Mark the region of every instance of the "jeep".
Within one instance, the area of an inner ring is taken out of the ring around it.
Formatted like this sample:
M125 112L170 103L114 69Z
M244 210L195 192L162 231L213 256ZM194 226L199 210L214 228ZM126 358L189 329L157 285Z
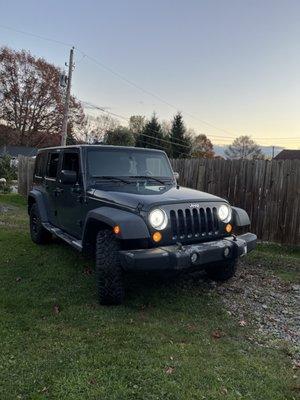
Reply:
M97 294L100 304L121 304L124 299L124 273L131 271L140 271L179 272L190 268L203 269L214 280L225 281L234 275L238 258L255 249L257 237L253 233L234 234L238 229L249 225L250 221L247 212L237 207L231 207L227 201L219 197L203 192L179 186L177 182L178 174L174 173L166 153L160 150L100 145L79 145L40 149L36 158L32 190L28 197L28 211L30 218L30 231L33 242L40 244L48 243L53 236L61 239L82 253L94 256L96 267Z

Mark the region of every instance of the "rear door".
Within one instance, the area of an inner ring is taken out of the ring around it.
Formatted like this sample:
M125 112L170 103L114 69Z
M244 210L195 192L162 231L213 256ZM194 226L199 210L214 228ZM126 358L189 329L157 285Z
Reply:
M59 227L76 238L81 238L84 215L86 206L85 206L83 194L84 194L82 176L80 165L80 150L75 148L71 149L64 149L62 153L62 160L60 166L60 170L76 171L77 177L77 182L74 184L62 184L58 179L58 205L57 207Z

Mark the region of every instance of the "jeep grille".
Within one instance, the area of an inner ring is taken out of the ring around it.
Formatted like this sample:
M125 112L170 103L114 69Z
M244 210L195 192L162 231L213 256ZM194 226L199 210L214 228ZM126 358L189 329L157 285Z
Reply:
M189 208L173 210L170 210L170 218L173 240L192 239L192 238L211 237L219 235L219 222L217 214L217 207L201 207L199 208Z

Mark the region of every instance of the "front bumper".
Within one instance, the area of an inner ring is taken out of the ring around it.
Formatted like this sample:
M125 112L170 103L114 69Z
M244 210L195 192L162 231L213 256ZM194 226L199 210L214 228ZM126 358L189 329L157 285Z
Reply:
M256 247L257 238L255 234L247 233L236 237L232 236L213 241L189 245L178 245L165 246L157 248L120 251L120 260L124 270L148 271L171 270L183 270L192 267L196 267L200 268L208 264L235 259L246 254L251 251Z

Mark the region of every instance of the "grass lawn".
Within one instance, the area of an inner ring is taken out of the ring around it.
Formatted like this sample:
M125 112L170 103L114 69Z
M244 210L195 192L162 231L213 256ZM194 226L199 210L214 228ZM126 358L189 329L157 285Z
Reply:
M300 395L291 361L283 348L273 349L258 346L248 340L249 335L255 335L254 328L250 326L240 326L226 311L219 298L199 281L188 280L168 282L152 277L129 277L128 282L128 293L125 305L117 307L100 307L96 301L93 268L93 264L62 243L39 246L32 243L29 237L25 202L18 195L0 195L0 205L9 205L11 209L0 214L0 399L87 399L91 400L156 399L248 399L259 400L296 399ZM258 258L270 268L275 250L263 246L252 257ZM276 256L290 258L290 253L276 248ZM287 272L283 278L290 279ZM292 257L300 257L296 252Z

